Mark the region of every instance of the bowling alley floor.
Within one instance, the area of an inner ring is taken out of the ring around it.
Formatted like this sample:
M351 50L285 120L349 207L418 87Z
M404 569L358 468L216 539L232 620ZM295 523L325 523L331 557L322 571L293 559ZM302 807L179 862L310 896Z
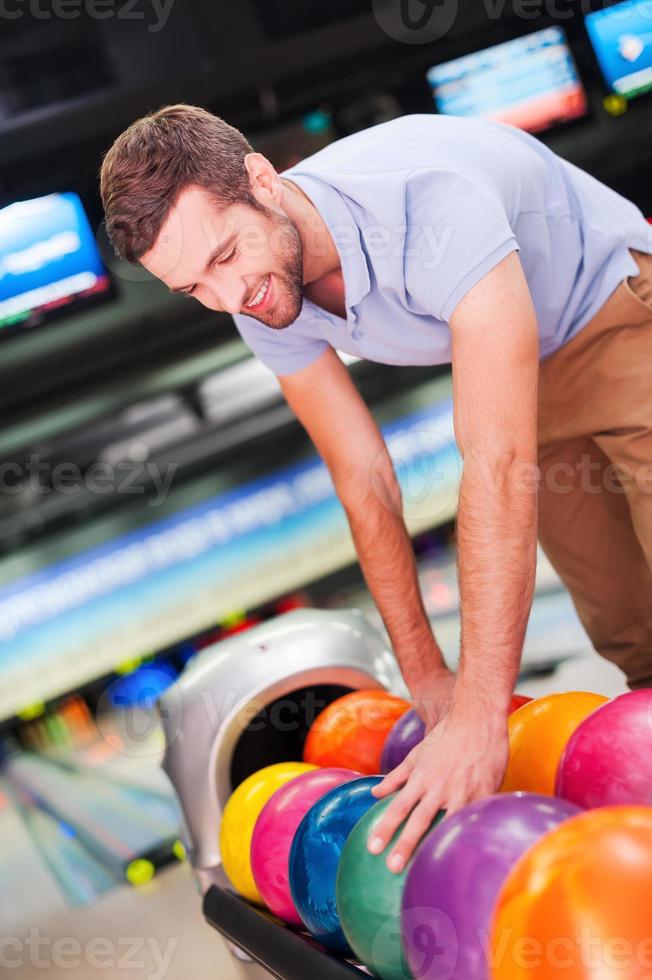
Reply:
M126 886L114 890L93 905L75 910L59 910L31 919L27 914L16 923L10 935L19 939L22 949L15 944L6 948L7 964L12 963L11 975L18 980L34 980L45 975L51 980L93 980L122 980L126 977L142 980L260 980L269 974L250 964L245 968L232 957L220 937L202 918L199 898L188 866L177 865L161 873L149 884L137 890ZM13 969L13 962L21 958L24 964ZM8 935L3 923L3 936Z
M204 922L194 881L188 865L176 865L159 873L153 881L137 889L125 885L110 892L91 905L78 909L66 908L48 888L47 879L30 860L29 842L21 839L18 826L1 825L3 860L8 850L14 849L14 867L22 867L25 871L10 890L4 889L0 920L2 938L11 937L13 945L3 948L7 957L23 963L10 970L14 980L36 980L46 974L50 980L118 980L128 976L134 980L261 980L268 975L257 967L234 960L220 936ZM613 696L626 690L621 672L587 649L561 665L553 674L523 682L518 689L535 697L557 690L585 689Z

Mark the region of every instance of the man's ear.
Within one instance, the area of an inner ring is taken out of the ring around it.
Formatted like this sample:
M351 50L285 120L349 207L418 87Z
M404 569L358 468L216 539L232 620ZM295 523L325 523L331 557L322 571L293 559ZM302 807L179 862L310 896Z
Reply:
M244 159L246 169L249 176L251 191L261 203L268 205L272 203L279 205L283 189L282 183L279 176L271 162L262 154L257 152L253 152L246 155Z

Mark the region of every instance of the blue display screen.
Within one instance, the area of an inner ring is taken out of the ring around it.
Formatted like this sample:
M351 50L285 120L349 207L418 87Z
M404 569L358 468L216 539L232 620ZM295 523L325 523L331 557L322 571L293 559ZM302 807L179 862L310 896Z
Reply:
M105 294L110 290L110 281L98 251L93 232L79 196L71 191L13 203L0 210L0 332L16 326L32 326L76 302Z
M532 132L546 129L553 125L584 115L586 111L585 95L563 29L551 27L459 58L431 68L427 75L438 111L448 115L481 117L514 125Z
M606 82L613 91L625 97L630 98L652 89L652 0L630 0L585 16L585 21L589 36Z

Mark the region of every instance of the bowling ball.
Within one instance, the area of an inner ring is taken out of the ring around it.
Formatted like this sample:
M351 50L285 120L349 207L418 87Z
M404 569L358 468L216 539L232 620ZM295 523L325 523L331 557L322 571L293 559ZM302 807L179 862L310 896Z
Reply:
M377 802L359 821L350 834L341 855L336 882L336 906L343 932L357 959L382 980L409 980L411 976L402 948L400 923L402 893L409 865L400 874L390 873L385 860L403 829L404 824L398 829L386 851L379 855L372 855L367 848L367 841L394 798L395 793ZM433 825L445 815L440 811Z
M223 813L220 831L220 846L223 869L235 889L250 901L262 904L262 899L255 883L250 862L250 845L255 824L262 809L269 799L281 786L300 775L313 770L314 766L298 762L285 762L266 767L251 775L238 786L229 799Z
M385 740L395 721L409 710L410 706L408 702L383 690L354 691L336 700L317 716L308 734L304 749L304 761L320 766L336 766L354 769L363 774L378 774Z
M425 733L425 725L418 714L414 709L410 709L397 720L388 734L383 750L380 771L386 774L397 768L415 746L422 741Z
M398 719L390 731L386 741L381 759L381 773L386 774L397 768L415 746L423 739L425 732L425 725L415 710L411 709ZM511 701L510 714L533 699L523 695L514 694Z
M613 806L583 812L555 828L524 854L509 874L498 898L491 933L492 977L496 980L549 980L557 976L569 980L641 980L649 976L652 968L652 807Z
M350 833L359 820L377 801L370 790L381 781L381 776L363 776L333 789L315 803L302 819L292 844L289 863L290 887L295 906L305 926L324 946L335 951L350 954L350 949L340 925L336 907L336 878L340 855Z
M419 846L409 869L403 894L401 927L408 966L417 980L485 980L488 969L485 942L490 930L494 906L507 875L520 856L539 839L564 820L582 811L573 804L538 794L515 793L492 796L463 807L430 832Z
M290 924L301 925L301 919L293 902L289 882L289 855L295 833L304 816L314 803L331 789L355 778L358 774L350 770L338 768L324 768L302 774L276 791L261 810L252 835L250 857L254 879L260 895L271 912Z
M512 695L509 714L511 714L519 708L533 700L532 698L528 696L514 693L516 694Z
M570 737L582 721L596 709L606 702L607 698L596 694L583 692L567 692L553 694L530 701L511 714L508 721L509 737L509 759L501 790L507 792L519 790L554 795L556 771L561 756Z
M562 756L557 773L556 794L585 808L619 804L652 804L652 690L646 689L624 694L605 704L583 721L571 737Z

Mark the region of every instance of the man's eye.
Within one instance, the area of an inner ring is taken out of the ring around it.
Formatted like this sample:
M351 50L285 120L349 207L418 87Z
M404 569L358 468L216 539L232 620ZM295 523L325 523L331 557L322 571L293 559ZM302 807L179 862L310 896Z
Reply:
M235 246L232 251L226 256L220 260L220 264L224 264L233 260L237 254L237 249Z

